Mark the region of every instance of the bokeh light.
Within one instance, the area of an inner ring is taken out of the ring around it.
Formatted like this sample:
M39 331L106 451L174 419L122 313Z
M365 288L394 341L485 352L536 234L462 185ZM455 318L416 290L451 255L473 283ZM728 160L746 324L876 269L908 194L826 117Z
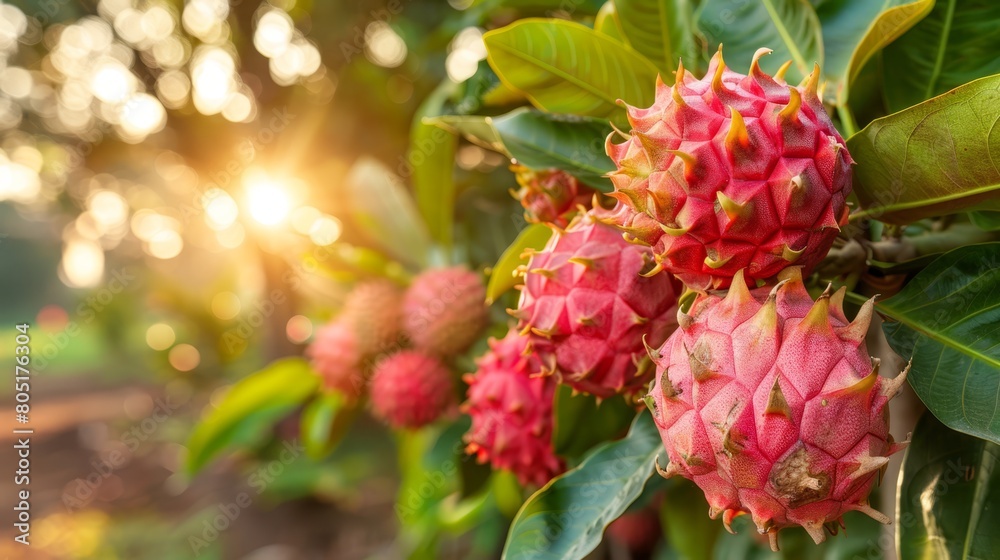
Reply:
M162 351L166 350L172 346L176 340L176 336L172 327L164 323L157 323L150 326L146 332L145 339L148 346L154 350Z
M92 241L83 239L70 239L64 244L60 268L60 276L68 286L76 288L89 288L98 285L103 277L105 257L104 252L100 245Z
M168 361L170 365L179 371L184 372L190 371L197 367L201 360L200 352L193 346L189 344L179 344L171 349L168 354Z
M263 175L254 173L250 175L245 184L245 188L247 204L250 215L258 222L266 226L274 226L285 220L291 209L292 203L290 195L286 186Z
M309 318L302 315L297 315L290 318L286 324L286 335L288 340L296 344L301 344L307 342L312 335L313 329L313 323Z
M235 293L227 291L223 291L214 296L211 303L211 310L216 317L222 320L230 320L236 317L239 313L241 309L241 303L240 299Z
M365 32L365 49L366 55L373 63L387 68L398 67L405 61L407 54L407 46L401 36L386 23L382 21L374 21L367 26Z

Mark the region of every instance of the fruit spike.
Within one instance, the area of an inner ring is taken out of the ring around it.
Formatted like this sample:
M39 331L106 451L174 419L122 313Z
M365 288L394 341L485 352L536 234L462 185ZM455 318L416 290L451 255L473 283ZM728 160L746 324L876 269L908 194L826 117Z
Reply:
M515 165L510 168L515 172L515 178L519 185L519 189L510 193L519 200L524 208L525 219L529 222L551 224L564 227L580 206L588 207L595 192L567 172L557 169L533 169L520 165Z
M863 341L873 314L874 299L864 304L854 321L848 321L842 310L844 291L828 289L814 301L805 289L800 266L784 270L774 288L747 289L743 271L738 271L728 294L700 293L686 312L678 312L679 329L659 348L649 353L657 371L647 398L670 462L664 466L657 462L657 472L664 476L679 475L692 480L704 491L713 515L723 512L726 529L738 513L750 514L760 533L766 533L776 550L778 530L801 525L817 543L825 539L824 528L840 522L847 511L860 511L883 523L889 519L869 506L866 499L890 456L907 445L894 443L889 433L887 403L901 388L909 367L892 379L879 377L880 361L870 357Z
M769 76L760 68L760 58L771 51L761 48L755 53L747 76L727 69L719 48L703 80L694 79L679 65L674 86L657 85L654 104L647 108L626 107L631 129L627 134L616 132L607 137L606 149L617 169L609 175L615 188L611 195L632 212L616 211L617 223L630 237L650 245L661 268L676 275L691 288L707 290L728 288L737 270L745 270L745 281L770 280L792 262L809 272L826 255L847 216L846 199L851 190L851 158L823 106L818 93L819 74L817 69L798 86L787 84L780 74ZM661 225L659 235L645 231L646 221Z
M595 210L577 217L563 232L554 232L544 249L533 254L526 268L525 281L517 310L511 313L519 320L519 331L529 336L532 350L538 353L543 364L542 372L551 373L573 389L607 398L617 393L634 393L643 389L652 373L642 340L657 346L663 342L675 326L676 302L679 285L667 274L644 275L656 270L649 248L628 243L614 227L604 223L614 213Z

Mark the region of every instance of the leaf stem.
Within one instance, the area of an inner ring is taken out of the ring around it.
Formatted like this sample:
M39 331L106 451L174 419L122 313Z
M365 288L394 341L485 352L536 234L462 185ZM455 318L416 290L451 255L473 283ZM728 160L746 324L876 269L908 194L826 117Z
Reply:
M846 103L838 103L837 108L837 112L841 122L841 125L845 132L844 137L849 138L857 133L857 125L850 109Z

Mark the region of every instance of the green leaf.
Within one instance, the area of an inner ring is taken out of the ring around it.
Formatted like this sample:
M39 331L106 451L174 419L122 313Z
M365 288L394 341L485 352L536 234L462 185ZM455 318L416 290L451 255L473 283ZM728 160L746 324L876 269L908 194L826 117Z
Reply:
M971 212L969 217L970 217L971 222L981 229L988 231L1000 231L1000 212L995 212L984 211L980 212Z
M575 22L552 19L528 18L486 33L483 38L487 48L489 62L503 82L514 89L523 92L537 108L550 112L622 119L624 111L616 102L620 99L630 104L645 107L652 104L657 73L656 67L644 57L613 39Z
M564 385L559 385L555 396L553 441L555 452L561 456L574 457L579 456L597 444L623 436L637 413L635 407L628 405L623 397L616 397L603 400L599 405L593 396L580 394L574 396L572 389Z
M597 547L608 524L618 518L641 493L647 481L653 473L653 462L663 446L651 416L645 412L637 416L629 433L624 439L606 444L595 450L577 467L551 481L528 500L513 520L502 557L510 560L522 558L572 560L582 559Z
M613 38L624 44L622 32L618 19L614 0L608 0L602 6L595 18L594 29L598 32Z
M428 259L430 241L427 229L410 195L399 176L379 161L369 157L362 157L356 161L346 180L353 220L366 235L385 252L401 262L417 266L424 264Z
M1000 445L951 431L929 413L925 413L917 425L903 463L897 497L897 545L900 560L929 559L976 559L995 558L1000 545L1000 465Z
M886 49L883 56L883 69L887 107L891 111L898 111L982 77L1000 73L1000 35L995 31L1000 24L1000 4L992 0L938 0L930 14Z
M1000 209L997 192L1000 187L1000 169L994 163L1000 160L1000 129L996 126L1000 118L1000 75L978 80L921 104L874 121L846 142L855 161L854 188L864 209L853 217L872 217L885 222L903 224L934 216L974 209L985 210Z
M307 404L301 415L300 436L308 456L316 460L322 459L331 453L342 438L356 415L358 409L347 405L342 394L335 392L323 392Z
M616 168L605 152L604 141L613 129L606 121L592 118L545 113L525 108L520 108L499 117L468 117L446 116L427 119L426 122L463 135L474 143L505 154L525 166L537 169L557 168L566 171L585 183L603 192L612 191L612 185L605 175Z
M408 160L418 207L431 236L446 249L444 254L449 254L452 243L452 230L455 192L454 163L458 138L439 127L424 122L423 118L439 115L447 99L456 87L450 80L445 80L424 102L416 113L411 130Z
M519 266L527 264L528 259L524 252L529 249L540 250L545 246L552 234L552 230L544 224L533 224L528 226L520 232L512 244L504 251L494 267L492 268L487 286L487 301L491 304L510 289L517 285L520 281L516 274Z
M492 117L446 115L442 116L425 118L424 122L444 129L455 134L459 134L471 142L481 147L509 155L492 123Z
M846 103L849 87L869 59L899 37L928 14L934 4L934 0L830 0L818 6L817 12L822 28L825 62L822 69L824 78L829 81L828 91L834 94L838 104Z
M711 560L721 524L719 521L711 519L707 514L709 507L702 490L689 480L678 480L667 489L661 508L661 516L667 541L687 560Z
M260 440L278 420L290 413L316 391L320 380L311 370L307 362L299 358L290 358L277 361L233 385L217 408L213 409L198 423L188 442L187 470L191 473L196 473L226 448L236 446L249 446Z
M605 150L605 139L613 130L606 121L569 115L553 115L525 109L520 109L492 119L492 123L508 153L522 165L535 169L556 168L565 170L587 184L604 192L611 192L612 185L605 175L614 170L615 166Z
M634 49L644 55L657 66L664 80L672 82L671 77L681 58L691 65L697 61L699 52L693 33L693 17L691 3L687 0L614 0L617 18L625 41Z
M727 65L743 73L748 71L753 55L757 49L764 47L773 49L773 54L760 60L762 70L772 74L789 59L794 62L785 77L789 83L797 82L810 73L815 63L823 64L823 46L819 21L814 9L807 0L705 0L698 16L698 27L705 33L712 50L723 43Z
M913 357L908 380L920 398L935 415L951 428L978 437L1000 442L1000 302L1000 243L985 243L956 249L945 254L915 276L899 293L878 306L879 311L897 321L884 323L883 329L892 348L903 357Z

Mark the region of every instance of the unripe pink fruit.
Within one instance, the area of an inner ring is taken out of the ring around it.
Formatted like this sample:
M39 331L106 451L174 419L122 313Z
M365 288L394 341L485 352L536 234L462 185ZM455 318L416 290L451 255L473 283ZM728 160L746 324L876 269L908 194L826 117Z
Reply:
M537 356L527 350L528 339L512 329L502 340L489 339L490 350L477 361L478 368L475 374L466 375L465 379L469 386L467 401L462 408L472 418L472 425L465 437L468 453L475 454L480 462L490 462L493 467L513 472L523 484L543 485L565 468L562 461L555 455L552 442L553 424L553 404L556 386L555 378L540 375L541 364Z
M453 356L467 349L479 336L488 323L488 308L485 303L486 293L479 275L465 268L456 266L448 268L432 269L425 271L415 278L405 295L403 306L405 331L415 347L428 353L444 357Z
M449 410L455 403L454 388L450 372L442 363L435 358L416 351L401 351L382 360L376 366L371 380L370 391L372 409L375 415L393 428L419 428L436 420Z

